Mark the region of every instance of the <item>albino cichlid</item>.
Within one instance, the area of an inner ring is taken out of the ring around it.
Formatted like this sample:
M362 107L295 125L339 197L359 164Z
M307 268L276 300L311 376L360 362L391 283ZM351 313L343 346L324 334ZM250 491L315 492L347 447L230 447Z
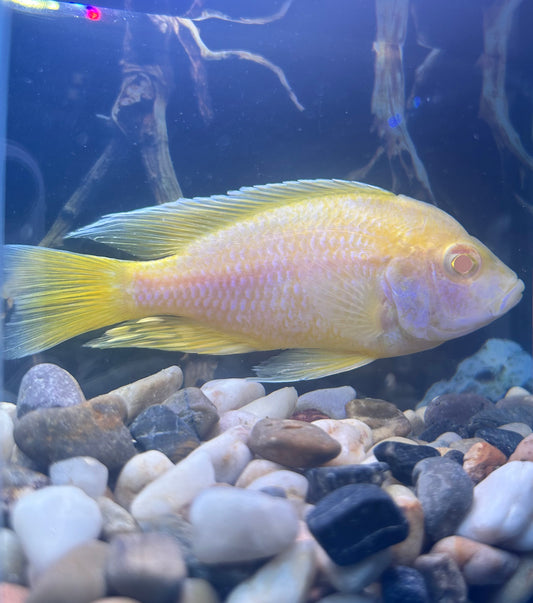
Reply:
M94 347L139 347L213 354L230 354L261 350L286 350L255 368L258 380L285 381L316 378L353 369L377 359L425 350L475 330L501 316L520 300L524 285L513 272L448 214L432 205L361 183L336 180L311 180L251 187L208 198L184 199L149 208L110 215L68 236L89 238L127 252L138 260L130 261L77 254L66 251L16 245L5 247L3 293L11 308L5 329L5 357L16 358L39 352L79 334L122 322L88 344Z

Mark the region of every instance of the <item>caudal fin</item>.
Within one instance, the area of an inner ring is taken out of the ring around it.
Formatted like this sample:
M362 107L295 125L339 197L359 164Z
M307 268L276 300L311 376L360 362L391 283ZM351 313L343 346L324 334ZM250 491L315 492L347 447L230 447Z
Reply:
M2 291L6 308L6 320L4 332L4 356L9 359L18 358L42 351L79 334L119 322L128 318L124 312L124 287L126 275L125 266L128 262L107 258L89 256L39 247L13 245L4 247L4 269Z

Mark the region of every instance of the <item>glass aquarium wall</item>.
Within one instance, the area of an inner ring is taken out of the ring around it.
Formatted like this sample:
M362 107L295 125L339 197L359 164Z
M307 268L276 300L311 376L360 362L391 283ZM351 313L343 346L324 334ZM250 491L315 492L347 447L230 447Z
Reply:
M69 586L51 568L79 554L101 578L89 578L87 601L118 594L142 601L253 601L253 589L271 589L268 600L317 602L335 593L359 593L367 601L392 601L395 590L418 584L427 601L439 600L435 552L445 554L447 583L457 586L457 600L527 601L527 580L533 516L527 515L515 532L484 532L477 511L500 491L527 506L509 484L533 484L532 459L518 445L531 438L533 201L533 3L519 0L254 0L116 0L95 5L49 0L0 0L0 96L3 340L1 417L6 561L0 582L30 591L53 589L68 600ZM454 546L499 556L499 576L465 570ZM53 530L63 530L69 504L81 509L57 551L48 550ZM151 550L170 580L134 561ZM360 564L371 566L368 581L347 578ZM246 538L255 524L269 528L255 541ZM507 598L516 580L525 597ZM431 507L435 498L460 507ZM50 514L50 532L37 521ZM282 572L293 566L294 584ZM198 599L184 596L198 587Z

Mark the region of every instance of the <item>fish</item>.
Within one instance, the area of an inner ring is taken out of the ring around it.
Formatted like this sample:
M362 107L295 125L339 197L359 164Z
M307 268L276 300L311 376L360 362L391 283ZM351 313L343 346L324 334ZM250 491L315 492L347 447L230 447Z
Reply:
M436 206L360 182L318 179L253 186L210 197L185 198L152 207L108 215L67 235L67 239L86 238L127 253L131 260L21 245L4 246L4 297L12 304L5 324L4 353L9 360L43 351L75 336L106 327L107 331L84 345L99 348L136 347L219 355L264 351L281 351L254 368L254 379L267 382L285 382L312 379L348 371L378 359L420 352L471 332L500 317L520 301L524 285L517 275L452 217Z

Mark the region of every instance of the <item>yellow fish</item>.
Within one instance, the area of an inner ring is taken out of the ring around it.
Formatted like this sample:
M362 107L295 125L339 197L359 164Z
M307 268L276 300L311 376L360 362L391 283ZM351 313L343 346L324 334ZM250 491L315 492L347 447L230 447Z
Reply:
M5 357L15 358L42 351L76 335L122 322L88 345L95 347L139 347L213 354L230 354L261 350L286 350L255 368L259 381L289 381L321 377L353 369L377 359L421 351L475 330L504 314L520 300L524 285L513 272L448 214L432 205L365 184L338 180L310 180L243 188L223 196L179 200L154 207L110 215L68 236L89 238L127 252L139 260L127 261L35 247L6 246L4 261L4 296L13 303L5 330Z

